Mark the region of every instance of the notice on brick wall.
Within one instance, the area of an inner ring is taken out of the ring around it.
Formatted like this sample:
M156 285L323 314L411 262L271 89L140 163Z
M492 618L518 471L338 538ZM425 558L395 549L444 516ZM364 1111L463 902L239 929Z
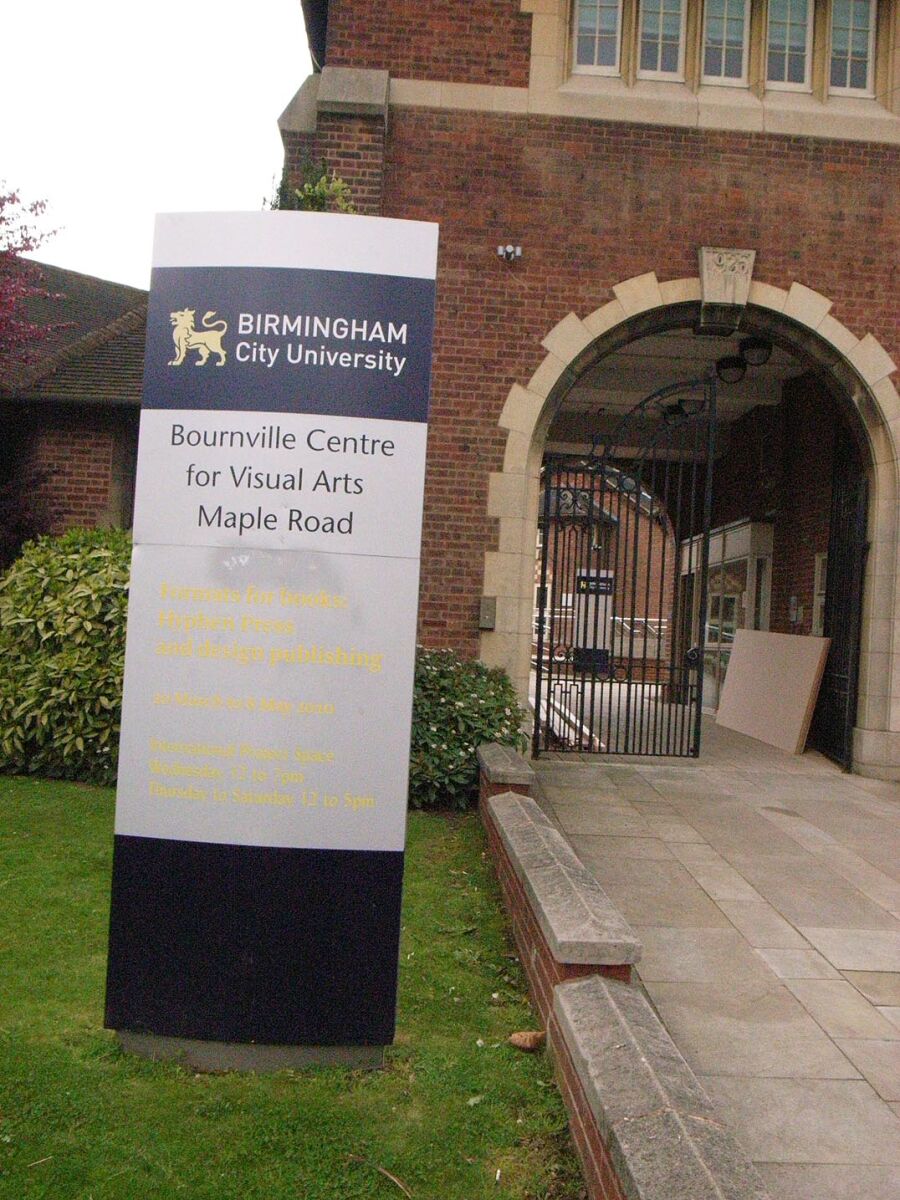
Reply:
M349 215L277 213L160 216L155 240L138 463L119 776L106 1021L111 1028L234 1042L384 1044L393 1034L437 241L437 226ZM365 978L372 994L350 998Z

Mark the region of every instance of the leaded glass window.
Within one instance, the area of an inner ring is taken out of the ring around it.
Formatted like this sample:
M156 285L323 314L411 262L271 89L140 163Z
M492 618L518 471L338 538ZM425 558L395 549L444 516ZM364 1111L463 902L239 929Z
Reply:
M832 7L830 72L830 86L832 90L863 92L872 92L872 66L875 20L875 0L834 0Z
M642 0L640 11L640 28L639 71L642 75L661 76L679 76L683 73L684 10L683 0Z
M707 0L704 17L703 58L703 80L708 83L745 83L747 76L747 49L749 18L749 0Z
M779 86L802 88L809 84L809 65L812 24L812 0L770 0L769 6L767 46L767 83Z
M621 28L621 0L578 0L575 37L575 64L577 68L613 74L618 72Z

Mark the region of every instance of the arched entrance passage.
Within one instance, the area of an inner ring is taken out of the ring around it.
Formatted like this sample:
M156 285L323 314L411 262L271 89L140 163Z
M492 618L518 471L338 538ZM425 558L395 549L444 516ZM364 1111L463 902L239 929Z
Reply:
M900 704L891 701L892 690L900 690L900 664L894 645L895 568L897 559L897 448L894 434L900 427L900 401L889 378L895 366L873 336L857 337L829 315L830 300L797 283L786 291L754 282L740 333L765 335L811 374L858 438L869 489L867 534L870 550L866 561L854 767L867 773L891 777L900 774ZM690 330L699 316L700 280L683 280L660 284L652 273L615 286L615 299L583 320L570 313L543 341L547 356L526 387L513 386L499 421L507 434L504 470L490 477L489 514L499 519L499 549L486 554L484 594L496 597L497 629L482 636L482 658L510 670L522 695L526 695L531 662L534 591L534 539L538 521L540 475L549 430L586 373L640 339Z

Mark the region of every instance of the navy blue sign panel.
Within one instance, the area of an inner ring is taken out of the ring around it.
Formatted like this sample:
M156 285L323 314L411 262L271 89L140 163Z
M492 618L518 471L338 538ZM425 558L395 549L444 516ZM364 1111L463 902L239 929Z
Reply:
M290 412L423 422L427 419L435 286L434 280L337 271L240 267L187 268L172 267L153 270L148 315L143 404L146 409L212 409L238 411Z
M335 851L217 845L183 841L116 836L115 843L105 1021L106 1027L165 1036L226 1042L289 1045L387 1045L394 1037L403 853Z

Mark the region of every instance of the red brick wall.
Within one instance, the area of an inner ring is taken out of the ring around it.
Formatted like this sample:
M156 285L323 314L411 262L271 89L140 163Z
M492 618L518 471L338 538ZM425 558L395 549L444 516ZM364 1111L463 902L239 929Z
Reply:
M631 980L631 968L629 964L609 965L562 963L556 959L540 928L524 889L509 859L502 841L486 807L482 805L481 812L493 864L503 893L505 909L528 982L532 1001L546 1028L552 1012L554 987L561 982L597 974L627 982Z
M581 1161L588 1195L593 1200L624 1200L625 1195L608 1150L601 1137L598 1126L571 1058L557 1021L553 1016L548 1029L548 1037L555 1064L557 1082L569 1115L569 1125L575 1147Z
M833 315L860 334L870 330L896 359L900 340L895 277L898 254L898 151L888 147L766 135L683 130L545 117L392 109L385 152L384 215L441 222L437 317L424 534L420 636L428 644L449 644L474 655L478 644L477 617L485 548L496 548L496 524L485 516L489 472L501 470L505 436L496 423L512 383L525 383L544 357L541 339L569 310L584 315L610 299L613 283L652 270L662 280L697 275L697 248L705 244L756 247L755 278L786 288L796 279L834 299ZM523 258L512 266L496 258L496 245L508 241L523 245Z
M758 249L756 277L786 288L796 278L834 298L834 315L862 333L871 329L890 352L898 343L898 312L893 300L897 254L867 255L871 244L898 247L897 152L884 148L749 135L705 133L550 119L406 111L392 115L384 214L439 219L443 225L431 443L433 467L428 482L423 580L423 635L475 648L473 607L482 572L481 551L491 532L485 517L487 471L500 469L502 440L494 425L511 383L526 381L543 356L539 339L570 309L584 315L610 298L613 283L651 269L664 279L696 275L699 244L751 245ZM523 260L510 268L496 259L495 244L508 239L523 244ZM860 187L860 174L877 166L866 187Z
M712 526L716 527L746 519L758 522L769 522L782 503L784 463L784 427L783 408L779 405L754 408L735 421L727 432L727 448L715 464Z
M384 162L384 123L379 119L345 116L334 114L324 114L319 117L317 132L318 153L334 172L351 186L354 207L358 213L377 216L381 212Z
M583 1168L588 1196L593 1200L623 1200L624 1193L577 1074L558 1023L553 1014L553 996L555 985L567 981L597 973L629 983L632 969L628 966L603 966L558 963L550 950L537 923L524 890L510 862L496 828L486 807L482 804L481 812L487 835L489 849L503 894L506 911L529 985L532 1001L547 1032L548 1046L553 1057L559 1087L568 1112L570 1131Z
M0 465L0 472L8 475L10 487L26 496L41 532L59 533L76 526L92 527L112 520L116 523L129 521L136 451L137 411L123 408L99 410L86 406L33 405L26 409L16 405L0 408L0 439L15 446L15 461Z
M773 565L770 628L776 632L807 634L812 632L815 556L828 551L834 439L853 437L834 400L811 378L787 382L783 402L776 407L756 409L744 416L731 430L729 449L716 466L713 526L745 518L773 523ZM792 624L788 618L792 595L803 608L803 621Z
M350 116L338 114L320 114L315 135L288 133L284 138L285 162L290 182L296 187L302 180L301 170L304 164L325 162L328 168L349 185L355 212L365 215L379 215L381 211L384 170L384 122L379 118Z
M833 402L821 391L799 387L790 389L784 404L784 449L783 496L774 527L772 594L770 627L774 632L812 633L815 556L828 550L835 436L850 436L837 416ZM789 600L792 595L803 608L803 620L792 626L789 621Z
M94 526L99 523L110 498L113 438L110 430L84 429L63 426L44 429L36 433L32 446L31 461L34 469L47 477L37 490L49 517L49 532L58 533L76 526Z
M394 77L525 87L528 83L531 31L531 16L520 13L520 0L470 0L464 7L455 0L330 0L326 61L328 66L348 66L388 70Z

